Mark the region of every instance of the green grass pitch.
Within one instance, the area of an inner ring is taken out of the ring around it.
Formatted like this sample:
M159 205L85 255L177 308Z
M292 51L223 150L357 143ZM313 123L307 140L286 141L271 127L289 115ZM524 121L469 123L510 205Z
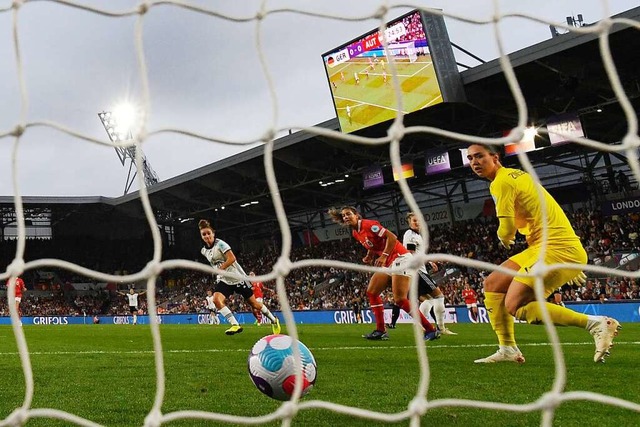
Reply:
M153 402L155 390L155 368L149 327L141 325L24 326L32 362L35 381L34 408L53 408L66 411L107 426L141 426ZM361 334L370 331L372 325L298 325L300 338L313 352L318 364L318 379L315 387L304 400L318 399L386 413L400 412L406 409L417 390L419 371L411 327L403 324L390 332L391 340L384 342L370 342L361 338ZM246 363L249 349L262 336L270 333L270 327L247 326L241 335L224 336L224 326L194 325L161 325L167 383L162 413L189 409L249 416L265 415L277 409L280 403L264 396L254 387L248 376ZM458 398L521 404L534 401L551 388L554 377L552 350L542 326L516 325L516 332L527 361L522 367L514 364L474 365L473 360L496 351L495 338L489 325L457 324L450 328L459 333L427 344L431 371L429 400ZM573 328L558 328L567 366L567 391L592 391L640 403L640 371L637 367L640 355L640 324L624 324L611 356L604 365L592 362L593 346L591 337L584 331ZM456 426L523 426L540 425L541 413L518 413L453 407L428 410L421 424ZM617 426L638 425L640 413L608 405L584 401L562 403L556 411L554 426ZM11 326L1 326L0 331L0 421L22 404L25 390L23 374ZM386 425L374 421L349 417L322 410L301 410L292 424L297 426ZM28 421L27 426L62 426L67 424L56 420L39 418ZM221 424L199 420L184 420L167 424L171 426L200 426ZM394 425L409 425L407 420Z

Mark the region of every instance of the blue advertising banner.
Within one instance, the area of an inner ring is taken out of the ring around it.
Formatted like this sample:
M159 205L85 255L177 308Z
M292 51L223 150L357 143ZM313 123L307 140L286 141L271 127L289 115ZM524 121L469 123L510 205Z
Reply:
M379 187L383 185L384 181L382 169L380 166L373 166L366 170L363 175L363 189L367 189Z
M560 115L554 116L548 119L547 124L547 130L551 145L557 145L569 142L566 136L577 138L585 136L579 116L575 113L567 113Z
M450 171L451 169L449 154L447 151L440 151L438 152L429 152L426 154L425 167L425 171L426 175L430 175Z
M602 214L607 216L612 215L617 215L632 212L640 212L640 197L633 197L624 199L612 201L606 201L602 203L601 208Z
M640 301L633 302L589 303L579 303L567 304L567 307L579 312L591 315L604 315L612 317L621 322L640 322ZM349 324L356 323L356 317L351 310L312 311L294 311L293 314L297 324ZM23 325L57 325L80 324L94 324L94 318L78 316L43 316L39 317L22 317ZM482 306L478 306L478 319L473 321L466 307L462 306L446 307L445 323L489 323L486 309ZM210 314L172 314L157 316L160 324L210 324ZM97 319L100 324L132 324L132 316L98 316ZM256 320L251 313L237 313L236 317L241 324L253 324ZM375 324L373 313L367 309L361 311L363 323ZM402 310L398 323L410 323L413 319ZM149 324L149 316L141 314L138 318L138 324ZM10 317L0 317L0 325L11 325ZM385 309L385 322L389 323L391 319L391 309ZM277 312L276 315L282 320L282 313ZM220 315L221 322L225 324L225 319ZM262 323L269 323L266 319Z

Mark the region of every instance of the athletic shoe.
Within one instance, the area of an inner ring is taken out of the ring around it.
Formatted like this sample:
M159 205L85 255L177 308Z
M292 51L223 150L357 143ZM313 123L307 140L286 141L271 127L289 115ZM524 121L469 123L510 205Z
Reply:
M386 324L386 327L390 329L395 329L396 327L396 325L392 324Z
M458 335L458 334L454 332L447 328L444 328L440 330L440 333L443 335Z
M485 358L478 359L473 362L476 363L486 363L509 362L515 362L519 364L523 364L525 362L525 358L519 350L506 350L500 349L495 353Z
M369 340L388 340L389 338L388 334L383 331L375 330L371 333L362 335L362 337L363 337Z
M230 328L225 331L225 334L230 335L241 333L243 330L242 326L238 325L232 325Z
M280 334L281 330L280 322L279 321L277 317L276 317L275 321L276 322L271 324L272 329L272 333L276 335L279 334Z
M604 359L610 355L610 349L613 345L613 338L618 335L618 330L620 330L621 326L617 320L609 317L603 316L600 321L594 324L589 330L589 331L594 338L596 349L594 357L594 362L604 362Z
M442 333L437 329L433 330L435 331L425 332L424 336L424 340L427 341L431 341L436 340L440 338Z

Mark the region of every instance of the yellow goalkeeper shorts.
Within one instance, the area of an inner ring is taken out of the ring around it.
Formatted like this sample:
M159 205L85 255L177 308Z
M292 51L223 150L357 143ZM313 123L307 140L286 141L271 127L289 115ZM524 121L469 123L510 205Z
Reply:
M586 264L588 259L586 251L579 242L576 244L551 244L547 245L544 261L545 265L570 263L577 264ZM544 278L545 298L549 295L556 289L576 277L580 270L563 268L561 269L556 269L548 273ZM519 273L524 274L530 273L534 265L540 262L540 245L534 245L508 259L520 265ZM516 277L513 279L534 289L535 277Z

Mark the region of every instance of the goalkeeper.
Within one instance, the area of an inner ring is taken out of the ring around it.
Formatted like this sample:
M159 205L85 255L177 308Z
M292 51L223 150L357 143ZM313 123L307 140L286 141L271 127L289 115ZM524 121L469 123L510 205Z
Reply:
M501 244L507 249L512 248L517 230L526 237L528 248L508 259L500 266L526 275L539 260L543 237L543 225L542 204L538 195L539 189L545 199L547 228L547 244L544 259L545 265L566 263L587 264L587 255L563 210L548 192L536 183L528 173L502 166L496 147L477 144L468 147L467 157L475 174L490 181L490 192L495 202L499 226L497 233ZM535 277L517 277L494 270L484 281L485 304L492 327L498 337L499 349L495 354L474 361L477 363L491 363L507 361L524 363L525 359L516 345L513 316L531 324L542 324L541 303L536 300L534 291ZM621 325L616 320L608 317L586 315L555 304L544 303L554 325L576 326L588 330L594 338L596 348L594 362L603 362ZM580 270L566 268L553 270L544 277L545 298L566 282L585 283L586 277Z

